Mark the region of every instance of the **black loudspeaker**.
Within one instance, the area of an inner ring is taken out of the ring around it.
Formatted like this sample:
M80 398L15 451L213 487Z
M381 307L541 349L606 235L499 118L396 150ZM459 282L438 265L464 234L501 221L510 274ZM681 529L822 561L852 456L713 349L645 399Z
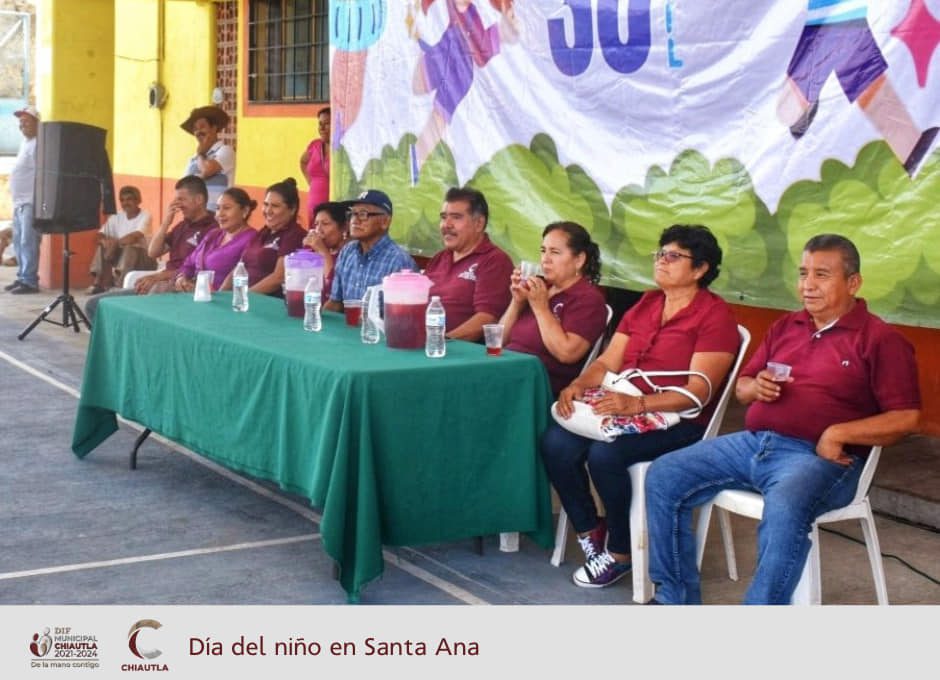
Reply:
M34 227L42 233L68 233L100 228L100 204L104 203L103 213L112 214L116 213L112 173L105 145L107 131L101 128L76 122L42 122L39 127L37 142L34 208Z

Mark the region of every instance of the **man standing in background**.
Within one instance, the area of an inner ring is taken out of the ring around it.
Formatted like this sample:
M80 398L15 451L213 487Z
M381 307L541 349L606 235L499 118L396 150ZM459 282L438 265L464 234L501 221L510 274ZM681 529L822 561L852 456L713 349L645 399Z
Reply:
M23 136L15 162L9 176L9 186L12 198L13 212L13 243L17 264L17 278L3 289L13 294L39 293L38 270L40 243L40 233L33 227L34 209L33 203L36 166L36 155L37 135L40 116L35 106L27 106L13 113L19 120L19 127Z

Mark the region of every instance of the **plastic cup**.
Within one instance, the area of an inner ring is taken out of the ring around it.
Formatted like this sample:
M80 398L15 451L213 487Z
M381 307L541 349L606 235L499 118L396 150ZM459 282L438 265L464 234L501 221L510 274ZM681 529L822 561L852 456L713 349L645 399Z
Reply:
M483 327L486 350L487 354L491 356L499 356L502 350L504 326L501 324L485 324Z
M211 289L214 278L214 270L200 270L197 273L193 299L198 302L206 302L211 301L212 297Z
M345 321L348 326L357 326L360 324L362 308L362 303L361 299L354 299L352 300L344 300L343 305L344 305Z
M772 379L776 382L785 382L789 378L791 370L791 366L787 364L776 362L768 362L766 365L766 370L772 374Z
M534 276L538 276L542 274L541 268L539 264L531 261L521 261L519 266L521 280L524 284L528 279Z

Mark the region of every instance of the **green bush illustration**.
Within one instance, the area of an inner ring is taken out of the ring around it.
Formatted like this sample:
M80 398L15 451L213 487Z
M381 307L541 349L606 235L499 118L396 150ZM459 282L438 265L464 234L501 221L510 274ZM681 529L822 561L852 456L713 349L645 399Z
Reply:
M940 297L940 219L936 207L940 189L940 155L935 153L925 162L914 180L910 179L888 146L881 140L862 147L852 167L833 159L823 162L820 182L804 181L795 183L782 195L776 216L786 239L785 250L788 262L783 268L785 286L795 295L798 267L803 246L811 236L821 233L839 233L851 239L860 250L864 283L860 295L866 298L873 310L893 321L919 325L937 325L940 321L936 304Z
M721 274L712 288L731 302L789 310L800 306L795 292L802 247L811 235L828 232L841 233L854 241L861 252L865 282L862 291L874 311L893 322L940 327L940 211L935 208L940 191L940 151L931 154L912 181L882 140L863 146L852 166L830 159L821 164L819 181L798 181L784 191L774 215L756 193L748 170L737 159L727 158L711 163L698 150L687 150L677 155L667 171L656 165L649 169L643 185L627 185L614 194L609 208L595 180L578 165L562 166L553 139L540 133L526 146L512 143L477 169L467 184L484 192L491 207L489 236L515 260L539 258L542 228L552 221L572 220L585 226L602 249L602 284L641 291L653 286L651 254L657 247L660 232L673 223L705 223L715 234L725 254ZM453 154L444 142L438 145L422 168L417 183L412 186L409 154L414 135L405 135L396 147L384 146L378 158L370 159L357 179L344 148L334 154L333 190L343 199L370 187L386 190L395 205L392 236L417 255L429 256L441 249L438 216L446 189L459 183Z

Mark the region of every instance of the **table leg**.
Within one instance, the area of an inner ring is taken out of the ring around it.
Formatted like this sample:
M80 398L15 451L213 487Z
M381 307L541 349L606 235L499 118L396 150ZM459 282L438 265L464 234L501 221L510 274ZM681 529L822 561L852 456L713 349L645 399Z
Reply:
M130 455L130 469L135 470L137 465L137 456L138 450L143 443L149 436L152 431L146 427L136 440Z
M507 532L505 533L500 533L499 538L499 549L503 552L519 552L519 532Z

